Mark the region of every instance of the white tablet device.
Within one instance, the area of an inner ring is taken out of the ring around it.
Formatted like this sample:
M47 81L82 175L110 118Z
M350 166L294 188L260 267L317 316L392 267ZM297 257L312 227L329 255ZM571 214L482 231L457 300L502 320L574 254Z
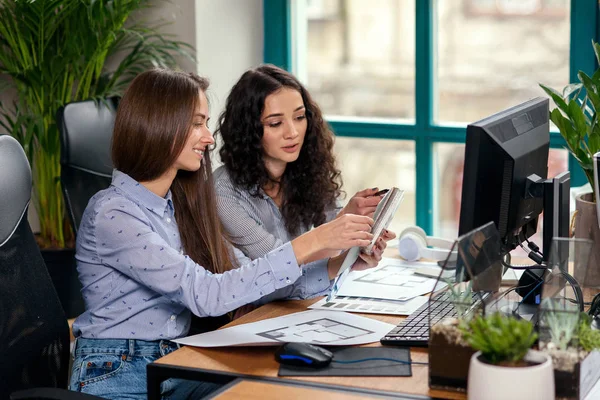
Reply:
M378 205L375 212L374 217L375 222L371 230L374 236L370 244L364 247L354 247L349 250L344 260L332 285L332 288L327 298L328 301L335 297L342 285L352 266L358 258L361 250L368 254L372 254L373 248L382 231L387 228L399 206L404 196L404 192L395 187L392 187Z
M374 235L369 245L362 247L363 252L370 255L372 252L377 240L385 229L387 229L404 197L404 191L399 189L396 187L392 187L386 194L383 199L379 202L374 215L374 224L370 232Z

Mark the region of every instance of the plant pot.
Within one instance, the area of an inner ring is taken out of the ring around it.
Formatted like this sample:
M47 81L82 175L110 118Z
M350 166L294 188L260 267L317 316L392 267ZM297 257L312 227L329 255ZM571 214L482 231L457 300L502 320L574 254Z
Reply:
M75 318L84 312L85 308L81 292L81 284L78 277L76 266L74 249L41 249L42 256L45 262L46 266L55 288L64 311L67 318Z
M449 319L433 325L430 330L429 353L429 388L436 389L463 392L467 391L467 383L470 360L475 351L462 339L462 335L458 327L458 321L455 319Z
M592 201L592 193L586 193L576 197L576 210L574 235L576 238L589 239L594 242L592 248L589 260L589 267L585 273L585 282L580 282L581 284L585 283L586 286L600 286L600 227L599 227L596 203ZM581 279L581 277L576 276L576 279Z
M589 353L572 348L567 350L544 350L552 359L554 371L555 387L555 392L556 398L574 400L583 400L594 386L600 378L600 369L597 367L600 362L600 351L595 350Z
M555 400L554 374L551 357L543 352L529 350L524 360L535 365L516 367L501 366L489 364L484 360L480 352L475 353L471 358L468 381L468 400L528 400L532 399L541 400Z

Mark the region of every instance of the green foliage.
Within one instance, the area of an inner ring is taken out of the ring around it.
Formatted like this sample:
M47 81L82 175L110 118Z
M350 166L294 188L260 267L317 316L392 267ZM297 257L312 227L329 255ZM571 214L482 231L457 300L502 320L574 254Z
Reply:
M569 307L569 304L562 304L553 302L551 298L547 298L542 303L541 307L543 311L543 321L548 326L552 343L554 343L560 350L566 350L568 346L574 338L577 332L580 318L580 313L573 307Z
M591 328L591 318L586 314L581 312L582 316L579 324L578 331L579 344L585 351L590 352L593 350L600 350L600 330L594 329Z
M541 84L539 85L551 98L557 106L550 114L550 118L557 127L565 141L570 152L579 163L593 188L593 168L592 159L593 155L600 150L600 128L598 112L600 108L600 69L597 69L591 77L581 70L578 74L579 83L567 85L561 92ZM600 45L592 41L593 48L597 59L600 64Z
M537 334L533 331L533 326L529 321L516 319L511 317L505 316L499 313L495 313L487 316L476 316L468 323L467 327L461 328L465 340L476 350L480 351L486 360L494 364L503 362L514 363L521 361L537 339Z
M13 105L0 105L0 125L18 140L24 148L33 167L34 199L40 220L42 238L48 246L65 247L64 227L67 227L60 185L60 140L54 116L59 107L69 102L92 98L96 99L121 94L130 81L141 72L153 67L172 67L176 65L174 55L183 55L192 59L190 46L158 32L159 25L135 20L135 12L151 6L148 0L0 0L0 91L10 88L16 91L17 98ZM114 54L122 60L112 69L107 68Z

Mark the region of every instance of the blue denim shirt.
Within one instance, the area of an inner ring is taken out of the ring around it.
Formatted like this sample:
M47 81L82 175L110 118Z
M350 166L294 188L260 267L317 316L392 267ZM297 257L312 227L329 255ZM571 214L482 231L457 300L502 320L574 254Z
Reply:
M261 258L251 261L236 249L232 249L241 267L222 274L213 274L184 254L175 217L171 193L161 198L124 173L114 170L111 186L92 197L84 213L77 238L76 259L86 310L74 323L73 332L76 337L97 338L132 338L146 340L171 339L184 336L188 333L191 317L190 311L201 317L221 315L249 303L263 303L279 298L306 298L329 287L326 267L303 271L298 265L290 243L286 243Z

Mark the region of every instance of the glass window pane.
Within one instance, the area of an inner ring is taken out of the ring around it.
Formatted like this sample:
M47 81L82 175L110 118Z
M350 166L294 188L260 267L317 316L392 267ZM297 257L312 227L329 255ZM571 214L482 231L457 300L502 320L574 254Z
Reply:
M460 213L460 206L462 191L462 182L465 144L443 143L435 143L434 148L434 170L435 188L434 207L435 211L434 220L434 232L436 236L452 239L457 238ZM564 171L568 171L568 151L561 149L551 149L549 154L548 171L548 176L553 177ZM541 216L537 232L532 240L542 248L542 234ZM517 251L516 255L521 254Z
M296 71L327 116L375 117L414 120L415 112L415 0L380 0L372 2L361 0L298 0L293 8L295 21L295 40L302 43L295 43Z
M402 229L409 225L415 225L415 205L415 145L413 141L336 137L335 152L342 175L343 181L343 189L346 193L346 197L341 203L345 205L350 198L357 192L366 188L377 187L381 189L395 186L405 191L403 201L389 229L399 234Z
M441 1L436 3L436 46L437 52L435 77L437 90L436 95L435 119L436 123L461 122L472 122L537 96L547 97L538 84L542 83L559 90L569 82L570 22L570 0L471 0Z

